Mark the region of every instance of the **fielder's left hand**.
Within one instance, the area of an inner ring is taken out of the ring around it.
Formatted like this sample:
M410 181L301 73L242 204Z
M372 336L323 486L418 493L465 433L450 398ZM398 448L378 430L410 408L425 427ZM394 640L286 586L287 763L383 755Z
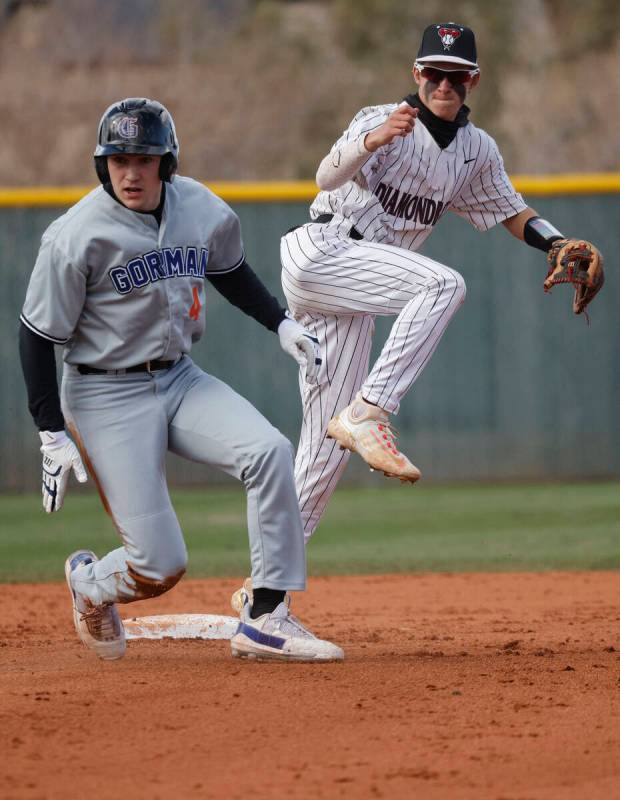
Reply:
M87 474L76 446L64 431L57 432L43 431L40 435L42 445L40 449L43 455L42 474L42 493L44 510L48 513L60 510L62 506L70 472L73 470L78 481L82 483L87 482Z
M315 383L318 375L318 371L322 362L318 339L291 317L289 311L286 318L280 324L277 331L283 350L294 358L304 373L304 380L309 383Z

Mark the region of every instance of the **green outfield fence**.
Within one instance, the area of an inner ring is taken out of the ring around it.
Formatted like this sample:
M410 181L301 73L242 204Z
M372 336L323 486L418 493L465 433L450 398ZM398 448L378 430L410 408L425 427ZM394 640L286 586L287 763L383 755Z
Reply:
M606 256L606 285L591 308L591 326L570 312L570 289L561 286L548 296L541 289L546 270L544 254L516 241L500 226L482 235L452 214L442 220L422 252L461 271L469 293L432 360L407 397L396 420L403 448L422 468L428 481L597 479L620 476L620 282L612 254L619 250L620 174L597 175L513 176L514 183L533 207L565 233L593 240ZM17 350L18 319L28 279L44 229L68 205L78 200L90 187L0 189L0 272L4 289L0 298L2 377L0 385L0 490L35 490L39 479L38 439L28 413ZM277 338L237 311L211 290L207 300L207 334L193 351L195 361L249 398L295 443L301 419L295 364L280 351ZM285 230L308 219L308 205L317 190L313 182L260 184L208 184L240 214L248 260L275 294L282 295L279 278L279 238ZM173 484L220 483L227 479L207 469L171 458L168 471ZM346 475L350 481L365 483L378 481L353 460ZM389 331L389 318L377 322L376 349Z

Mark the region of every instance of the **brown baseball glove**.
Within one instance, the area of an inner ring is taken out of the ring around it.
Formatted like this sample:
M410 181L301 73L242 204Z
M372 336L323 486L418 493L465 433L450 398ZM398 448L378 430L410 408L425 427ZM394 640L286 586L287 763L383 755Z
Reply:
M597 248L586 240L570 239L561 239L554 241L547 257L549 268L544 284L544 291L549 292L556 284L569 283L573 284L575 291L573 302L573 311L576 315L582 313L600 290L604 282L603 257Z

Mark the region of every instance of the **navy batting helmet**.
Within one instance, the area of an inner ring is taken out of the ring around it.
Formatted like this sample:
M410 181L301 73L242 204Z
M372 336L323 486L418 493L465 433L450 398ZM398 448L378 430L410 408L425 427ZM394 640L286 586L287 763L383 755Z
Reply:
M94 155L95 169L101 182L105 183L110 181L107 163L107 155L127 153L162 156L160 166L160 179L171 183L178 164L179 145L173 120L166 108L158 102L145 98L127 98L110 106L103 115L99 124L97 144Z

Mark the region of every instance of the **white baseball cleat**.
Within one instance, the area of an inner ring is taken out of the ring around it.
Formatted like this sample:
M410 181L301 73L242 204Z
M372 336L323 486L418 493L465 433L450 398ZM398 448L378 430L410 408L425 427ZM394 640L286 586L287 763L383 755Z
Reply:
M390 425L388 412L364 400L359 391L353 402L329 421L327 429L327 436L336 440L342 448L358 453L373 470L380 470L388 477L398 478L403 482L415 483L421 476L421 472L405 455L398 451L396 444L396 432Z
M287 593L284 601L277 606L274 611L254 619L250 616L251 605L250 596L247 592L245 586L233 595L233 603L236 598L241 599L240 621L236 632L231 641L231 650L233 657L243 657L253 659L291 661L310 661L319 662L343 660L345 654L341 648L327 641L319 639L302 625L299 620L289 612L290 597Z
M65 574L72 598L74 623L79 639L103 660L113 660L122 658L126 648L124 628L115 605L109 604L94 606L89 600L74 589L71 580L71 575L83 565L89 564L98 560L95 554L88 550L78 550L70 555L65 561Z

